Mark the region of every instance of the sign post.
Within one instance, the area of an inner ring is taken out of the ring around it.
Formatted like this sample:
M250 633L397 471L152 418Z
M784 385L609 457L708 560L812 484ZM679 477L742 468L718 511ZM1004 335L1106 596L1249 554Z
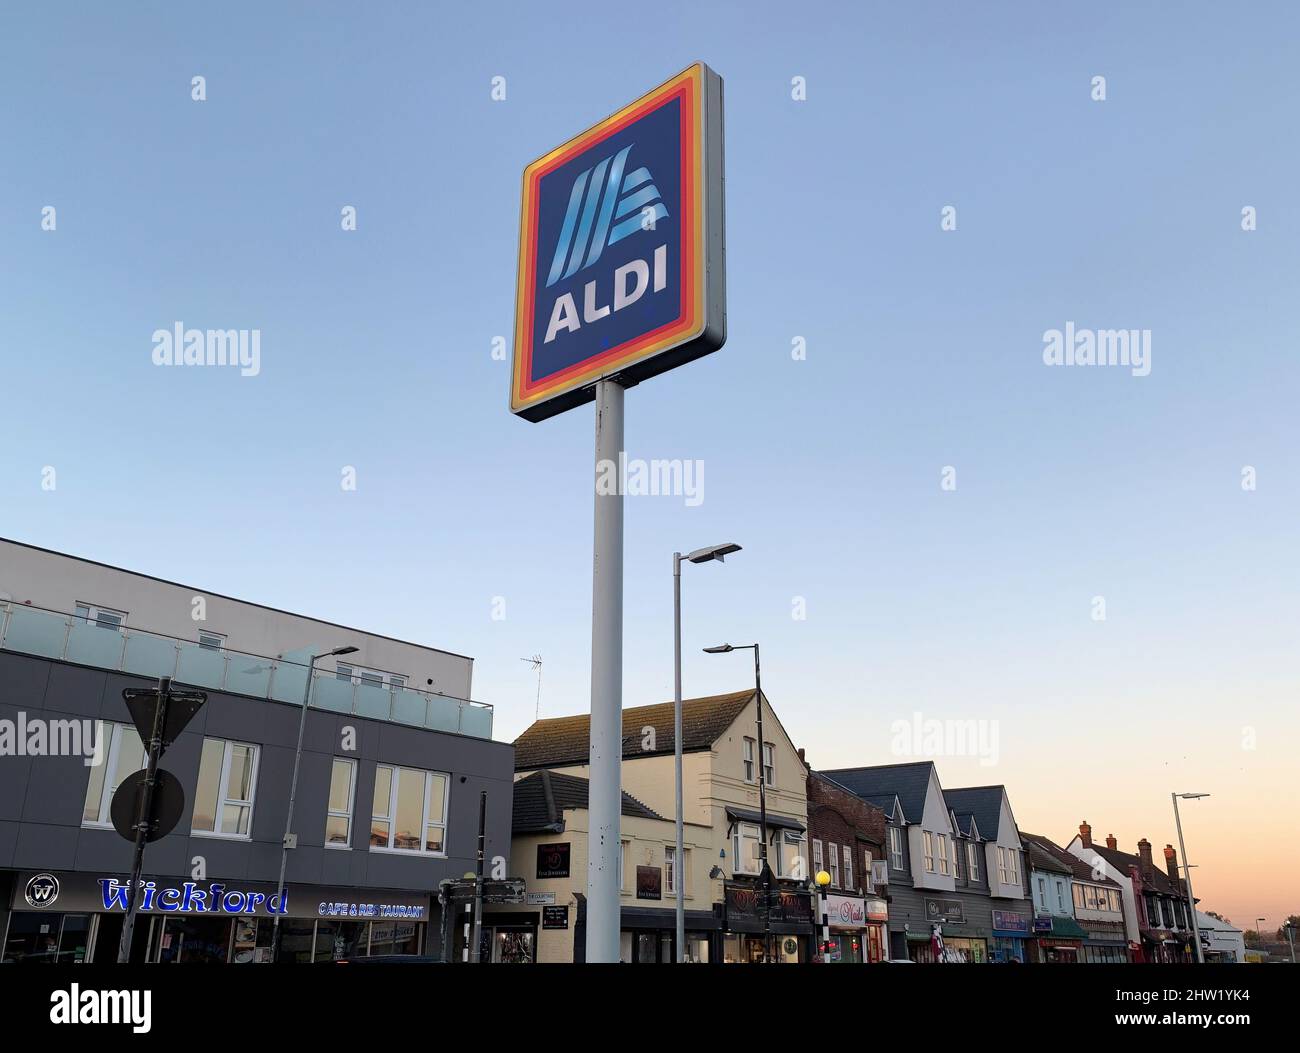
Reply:
M510 410L534 423L594 400L596 410L590 749L590 830L586 927L586 961L619 961L619 833L621 820L624 388L720 349L726 337L722 141L722 80L699 62L526 167L523 176L515 331Z

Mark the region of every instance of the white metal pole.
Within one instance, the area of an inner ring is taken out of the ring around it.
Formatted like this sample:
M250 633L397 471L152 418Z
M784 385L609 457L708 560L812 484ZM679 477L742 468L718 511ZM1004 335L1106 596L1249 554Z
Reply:
M1197 963L1204 964L1204 955L1200 940L1199 927L1196 913L1195 900L1192 890L1189 861L1187 856L1182 832L1177 793L1171 793L1175 814L1176 826L1179 842L1179 849L1182 855L1184 880L1186 884L1188 903L1190 911L1193 930L1196 959Z
M606 486L596 488L594 508L593 612L591 678L588 893L586 943L586 961L596 963L619 962L620 928L620 892L618 876L620 848L622 731L623 497L622 458L624 439L624 389L614 380L599 381L596 388L596 483L612 477L618 481L611 494Z
M676 897L676 962L685 963L685 924L683 783L681 625L681 553L673 553L674 597L674 740L676 823L676 844L673 880Z

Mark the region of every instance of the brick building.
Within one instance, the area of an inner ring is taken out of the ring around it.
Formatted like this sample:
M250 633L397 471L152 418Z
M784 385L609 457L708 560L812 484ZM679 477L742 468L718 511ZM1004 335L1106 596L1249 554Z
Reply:
M828 777L809 769L807 777L808 837L811 856L811 877L824 870L832 879L825 891L830 938L820 950L823 960L831 962L879 962L888 956L885 844L885 816L882 809L853 794Z

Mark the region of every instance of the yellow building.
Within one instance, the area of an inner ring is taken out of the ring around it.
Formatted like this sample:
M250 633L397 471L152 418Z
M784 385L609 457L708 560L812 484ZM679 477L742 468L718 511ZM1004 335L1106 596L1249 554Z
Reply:
M808 960L814 935L812 905L808 891L806 769L765 697L763 748L758 745L756 694L752 690L683 701L683 798L687 955L691 961L752 961L762 957L765 927L770 936L771 954L783 961ZM512 872L526 878L529 903L494 910L490 922L493 957L569 962L584 948L589 720L588 715L538 720L516 740L516 780ZM630 962L672 961L675 935L673 703L630 708L623 711L622 958ZM760 891L759 777L765 780L768 857L776 894L765 912Z

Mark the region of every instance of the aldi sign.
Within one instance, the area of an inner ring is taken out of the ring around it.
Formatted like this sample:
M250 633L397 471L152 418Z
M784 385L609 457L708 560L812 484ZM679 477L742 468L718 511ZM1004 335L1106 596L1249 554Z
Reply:
M720 348L725 340L725 304L721 79L701 62L526 167L523 178L513 366L510 404L512 412L536 422L593 399L596 382L617 376L632 384Z

